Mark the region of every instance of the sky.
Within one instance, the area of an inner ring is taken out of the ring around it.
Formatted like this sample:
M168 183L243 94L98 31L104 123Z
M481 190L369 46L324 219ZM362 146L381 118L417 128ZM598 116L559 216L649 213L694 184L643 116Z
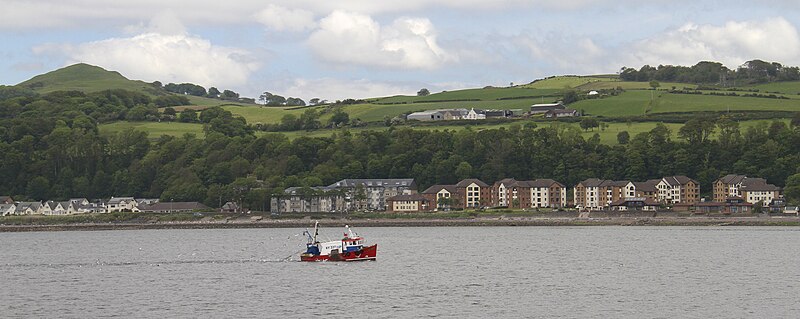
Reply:
M753 58L800 66L800 0L745 1L675 0L664 2L632 0L347 0L239 0L233 1L189 0L0 0L0 84L14 85L36 75L81 61L119 72L130 79L195 84L233 90L245 96L257 97L264 91L286 96L332 100L397 95L413 95L423 86L433 92L466 88L519 84L554 75L616 74L623 67L666 64L690 66L700 61L718 61L732 69Z

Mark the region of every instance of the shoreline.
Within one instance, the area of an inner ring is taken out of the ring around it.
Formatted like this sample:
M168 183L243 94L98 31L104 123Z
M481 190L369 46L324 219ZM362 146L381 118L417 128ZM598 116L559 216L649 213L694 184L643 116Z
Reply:
M644 217L568 218L513 217L509 218L418 219L320 219L319 224L323 227L341 227L346 224L356 227L448 227L497 226L513 227L518 226L558 227L569 226L730 226L800 226L800 217ZM299 219L275 220L198 221L174 222L148 222L88 223L37 225L33 224L23 225L0 225L0 232L73 231L134 230L167 229L217 229L262 228L306 228L312 226L316 220L308 219Z

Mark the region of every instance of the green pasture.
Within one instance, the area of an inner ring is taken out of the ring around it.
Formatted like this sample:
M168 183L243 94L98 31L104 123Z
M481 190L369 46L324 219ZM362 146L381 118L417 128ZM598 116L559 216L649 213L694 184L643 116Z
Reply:
M762 94L769 92L778 92L791 95L796 95L800 94L800 81L791 81L787 82L773 82L775 83L762 84L751 86L751 88L759 89Z
M549 89L562 90L566 88L575 88L592 83L612 81L616 80L614 76L558 76L545 79L537 80L531 83L519 86L521 88L544 89Z
M553 97L561 94L561 89L540 89L517 87L506 88L488 87L489 88L468 89L444 92L431 94L427 96L395 96L375 99L370 101L377 104L400 103L426 102L439 101L470 100L491 101L506 98L543 97Z

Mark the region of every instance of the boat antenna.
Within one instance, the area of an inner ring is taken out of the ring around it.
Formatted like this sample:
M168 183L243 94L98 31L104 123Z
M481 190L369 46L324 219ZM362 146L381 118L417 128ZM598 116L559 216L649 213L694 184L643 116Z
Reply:
M315 222L314 231L313 242L315 243L317 242L318 230L318 226L319 222L317 221Z

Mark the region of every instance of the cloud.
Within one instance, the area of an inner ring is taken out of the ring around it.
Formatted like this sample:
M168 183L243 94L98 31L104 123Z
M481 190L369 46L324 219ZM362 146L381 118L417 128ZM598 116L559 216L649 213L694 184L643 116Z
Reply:
M625 58L627 65L639 66L645 64L666 64L693 65L699 61L708 60L721 62L729 67L735 67L747 61L754 59L762 59L795 65L800 63L800 36L796 27L782 17L758 21L728 22L721 26L711 25L699 25L691 23L687 24L682 27L633 43L628 51L632 53Z
M300 9L289 9L285 7L270 4L264 9L257 13L255 17L257 21L271 29L279 31L302 31L313 28L317 25L314 19L314 15L312 12Z
M65 1L61 0L3 0L4 10L0 10L0 30L58 28L66 27L83 28L93 28L98 25L123 27L150 20L154 12L172 12L189 26L206 25L210 23L236 25L246 24L255 21L263 23L264 13L268 18L276 13L288 13L306 22L307 13L326 15L338 10L368 14L402 14L430 9L451 8L467 11L504 10L512 10L516 8L528 8L562 10L578 10L591 6L618 5L619 0L501 0L494 1L476 0L344 0L330 1L308 0L271 0L267 6L263 0L241 0L234 3L214 0L117 0L113 1L99 0ZM270 27L298 26L296 21L285 21L281 18L265 23ZM627 0L622 2L628 6L639 5L640 1ZM245 20L241 17L252 17Z
M75 45L44 45L33 49L35 53L51 53L55 51L63 52L68 56L69 64L83 62L118 71L130 78L148 81L177 82L190 82L206 86L231 87L245 84L251 73L259 67L247 51L235 48L216 46L209 41L198 37L183 34L167 35L156 33L145 33L127 38L114 38Z
M280 92L285 92L286 96L298 96L310 98L316 97L329 100L340 100L348 98L361 98L385 96L390 96L400 94L413 94L419 89L418 85L407 83L399 83L383 82L366 79L357 79L353 80L332 78L321 78L317 79L296 79L285 89Z
M309 46L317 57L326 61L346 64L397 68L434 69L445 63L456 61L456 57L447 52L438 45L434 26L428 19L420 18L398 18L391 25L383 27L367 15L343 11L335 11L328 16L319 21L319 28L312 33L307 42Z

